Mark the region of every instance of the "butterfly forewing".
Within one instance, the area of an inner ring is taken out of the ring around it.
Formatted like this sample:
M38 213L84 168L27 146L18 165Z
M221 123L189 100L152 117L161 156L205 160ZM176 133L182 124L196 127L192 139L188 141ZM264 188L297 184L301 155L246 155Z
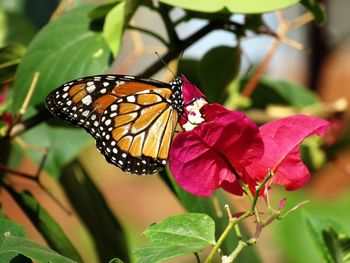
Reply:
M116 165L125 171L137 174L150 174L162 169L165 165L170 145L178 119L178 114L181 110L181 103L182 97L176 96L181 88L181 81L177 79L169 84L153 80L120 75L103 75L83 78L67 83L50 93L46 100L46 105L50 112L59 117L74 124L84 128L95 137L97 147L105 157L107 161Z

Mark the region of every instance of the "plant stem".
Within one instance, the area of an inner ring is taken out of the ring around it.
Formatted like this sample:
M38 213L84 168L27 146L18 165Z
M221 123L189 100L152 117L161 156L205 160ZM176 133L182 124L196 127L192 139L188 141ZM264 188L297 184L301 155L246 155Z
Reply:
M243 241L239 241L237 246L234 250L229 256L230 257L228 257L226 262L233 262L238 256L241 252L247 245L247 243Z
M251 213L251 211L249 210L239 217L229 222L228 226L226 228L219 238L219 239L207 257L204 263L211 263L216 253L221 246L224 241L234 226L241 221L248 217Z
M270 223L279 216L280 212L272 214L272 218L268 218L266 221L262 222L258 215L258 212L256 206L257 202L260 192L273 175L273 171L269 171L268 175L264 179L256 188L255 196L253 197L251 192L248 186L241 181L242 186L251 200L252 202L251 208L242 215L241 216L230 221L228 225L211 251L207 257L204 263L210 263L226 238L232 229L235 227L238 238L241 239L241 235L239 230L240 229L236 227L236 223L237 224L252 214L255 214L257 219L258 224L256 232L254 238L250 239L250 243L239 240L238 246L234 251L234 256L238 255L243 248L248 244L255 243L257 238L260 234L262 227L263 227ZM241 242L245 243L245 245L242 245ZM239 249L237 248L240 245Z

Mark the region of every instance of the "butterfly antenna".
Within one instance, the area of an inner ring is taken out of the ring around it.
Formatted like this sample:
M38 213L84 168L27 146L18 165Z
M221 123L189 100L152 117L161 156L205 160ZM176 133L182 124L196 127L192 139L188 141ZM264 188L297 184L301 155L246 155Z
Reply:
M158 57L160 60L164 65L174 76L176 79L176 74L171 70L167 63L165 63L165 62L161 57L157 51L155 51L155 53Z

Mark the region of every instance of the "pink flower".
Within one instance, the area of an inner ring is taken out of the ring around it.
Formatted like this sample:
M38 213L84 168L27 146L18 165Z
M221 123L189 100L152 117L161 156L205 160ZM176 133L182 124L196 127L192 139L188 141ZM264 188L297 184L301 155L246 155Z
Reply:
M298 115L285 118L265 124L259 128L265 147L265 151L261 160L248 166L245 168L247 176L258 182L262 181L266 176L269 169L274 172L274 176L270 182L283 185L288 190L295 190L300 188L308 182L310 175L308 168L303 163L299 151L299 146L306 137L313 135L323 136L327 131L329 126L329 122L319 118L302 115Z
M186 132L180 132L176 137L170 150L169 161L170 169L177 183L189 192L196 195L207 196L224 184L236 189L238 192L242 193L240 186L234 173L239 174L244 167L260 159L263 153L263 142L256 125L242 113L230 111L217 104L207 104L197 97L189 97L185 97L185 103L188 103L194 99L198 100L186 107L186 112L189 119L193 116L199 116L196 112L196 104L198 104L202 115L197 119L194 117L192 121L199 121L195 124L193 129ZM184 78L184 91L189 84L193 90L198 89ZM182 127L190 127L188 121L183 119L181 123ZM197 92L198 96L203 96L201 93Z
M242 113L231 111L217 104L208 104L200 91L183 77L184 91L189 88L192 93L188 92L184 97L185 103L186 118L182 117L179 124L185 129L176 136L170 150L169 159L169 167L177 183L187 191L197 196L207 196L217 189L222 188L234 194L241 195L243 192L240 183L248 184L254 193L256 185L266 177L270 169L275 175L271 182L284 185L287 190L294 190L303 186L308 180L310 175L308 170L301 160L298 150L303 139L314 134L322 136L328 128L328 122L319 118L304 116L296 116L269 123L258 128L255 123Z

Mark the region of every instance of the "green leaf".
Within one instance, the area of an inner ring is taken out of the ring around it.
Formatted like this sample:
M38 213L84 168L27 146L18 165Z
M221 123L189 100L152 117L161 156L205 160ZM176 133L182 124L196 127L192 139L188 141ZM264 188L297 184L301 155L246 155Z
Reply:
M88 13L88 17L92 20L101 20L105 19L106 15L119 3L121 2L121 0L119 1L113 1L109 3L102 4L93 9Z
M160 2L173 6L180 7L186 9L195 11L212 13L213 12L222 12L226 10L232 13L245 13L249 14L256 13L261 13L270 12L282 9L293 5L299 2L299 0L277 0L279 1L267 0L264 1L258 0L232 1L233 0L208 0L204 1L200 0L190 0L192 1L184 0L160 0Z
M5 218L1 214L0 223L0 243L4 241L5 236L11 234L9 235L20 237L25 237L25 232L24 228L13 221L9 220ZM10 252L0 253L0 262L14 262L14 263L18 261L19 254L17 252L9 251ZM17 261L15 260L17 257Z
M87 75L97 74L105 72L109 65L110 52L106 43L100 32L93 32L90 28L90 21L86 15L95 5L85 5L63 15L43 28L36 36L30 45L18 68L14 85L14 99L12 107L12 111L16 113L23 102L33 78L35 72L40 72L40 77L29 105L35 105L42 104L46 96L49 92L63 83L73 79Z
M200 86L206 96L210 102L216 102L223 101L225 97L226 89L229 83L236 78L239 71L240 63L240 50L238 46L234 48L225 46L221 46L212 49L206 53L200 62L198 66L198 74L200 81Z
M188 214L178 215L168 218L161 222L151 225L145 232L145 234L151 242L151 244L137 249L135 250L135 254L140 260L137 262L148 263L146 262L153 263L178 256L199 252L208 246L215 244L215 223L207 214L190 213Z
M268 105L272 104L283 105L288 105L293 106L297 108L302 108L307 106L314 105L318 103L318 99L317 95L301 85L284 81L275 80L271 80L264 78L260 80L257 88L254 91L251 97L252 103L252 107L256 108L265 109ZM241 87L244 87L246 80L241 82Z
M326 12L325 14L325 9L319 4L317 0L301 0L301 4L312 13L315 19L316 24L320 26L324 25L327 19Z
M300 149L302 157L303 162L305 163L310 170L317 170L321 168L326 162L327 160L326 155L323 149L322 148L322 138L315 136L307 138L302 142L301 149Z
M13 43L1 48L0 49L0 83L2 83L10 81L14 79L15 74L17 67L26 51L25 47L19 44L15 44Z
M113 259L110 261L108 262L111 263L125 263L123 261L117 258Z
M14 236L10 234L5 234L0 244L0 255L5 254L3 253L13 252L25 255L25 256L34 260L41 263L55 262L56 263L72 263L77 262L63 256L48 248L38 244L34 242L24 238Z
M25 237L26 234L24 228L13 221L7 219L3 217L1 218L0 219L0 241L4 239L6 234L7 233L8 233L14 236L21 237Z
M161 173L162 178L177 197L186 210L192 213L204 213L208 215L215 221L216 231L216 238L218 239L221 234L225 229L228 223L228 220L226 216L226 212L224 207L226 204L230 205L230 202L223 193L223 191L215 191L211 197L201 197L195 196L187 192L178 185L175 181L169 169L165 169L167 170ZM240 255L237 259L237 262L255 262L253 263L261 262L257 255L255 250L251 247L247 247ZM238 241L236 236L233 234L227 237L221 247L222 252L225 254L230 254L232 251L233 244L237 244ZM243 224L241 227L242 235L245 236L247 232ZM233 206L230 206L233 213L234 213Z
M87 172L84 168L78 161L74 161L63 169L60 179L68 198L83 222L90 232L101 262L107 262L111 259L116 257L121 259L126 262L130 262L128 251L128 246L124 230L118 220L108 206L102 194L90 178Z
M18 254L24 255L30 258L39 262L44 262L71 263L75 261L69 259L58 254L50 249L35 243L34 242L24 238L25 236L25 229L14 222L4 218L0 218L0 262L29 262L22 256Z
M107 14L103 28L103 36L105 39L108 45L114 56L115 57L117 56L120 46L122 38L124 26L125 12L125 2L120 2L120 3L114 6Z
M18 193L13 189L9 187L6 187L7 190L24 212L37 229L42 235L45 239L50 247L62 254L79 262L82 262L80 255L67 237L60 226L36 200L29 194L25 192ZM32 249L36 249L36 245L38 250L42 250L39 255L44 254L39 258L34 254L23 254L31 258L43 260L52 253L57 254L58 260L61 256L55 252L48 249L35 244L29 241L25 242L25 239L23 242L23 246L28 246L28 252ZM51 258L51 262L74 262L73 260L63 261L56 261ZM11 242L15 240L10 239Z
M48 155L43 168L52 176L56 178L60 177L60 170L66 165L76 158L77 155L92 142L92 137L82 129L65 123L58 119L54 119L46 123L42 123L34 128L29 130L20 137L30 145L46 147L49 149ZM26 150L26 153L38 163L42 160L43 156L42 152Z
M28 18L21 14L8 11L6 12L2 9L0 9L0 23L2 26L2 30L0 30L0 45L11 43L19 43L23 45L28 45L31 40L34 36L36 34L37 30L30 20ZM14 2L16 1L11 1Z
M315 243L322 254L324 259L328 262L333 263L337 263L348 262L350 259L350 238L348 234L336 223L330 220L321 220L306 214L305 218L309 231L312 236Z

